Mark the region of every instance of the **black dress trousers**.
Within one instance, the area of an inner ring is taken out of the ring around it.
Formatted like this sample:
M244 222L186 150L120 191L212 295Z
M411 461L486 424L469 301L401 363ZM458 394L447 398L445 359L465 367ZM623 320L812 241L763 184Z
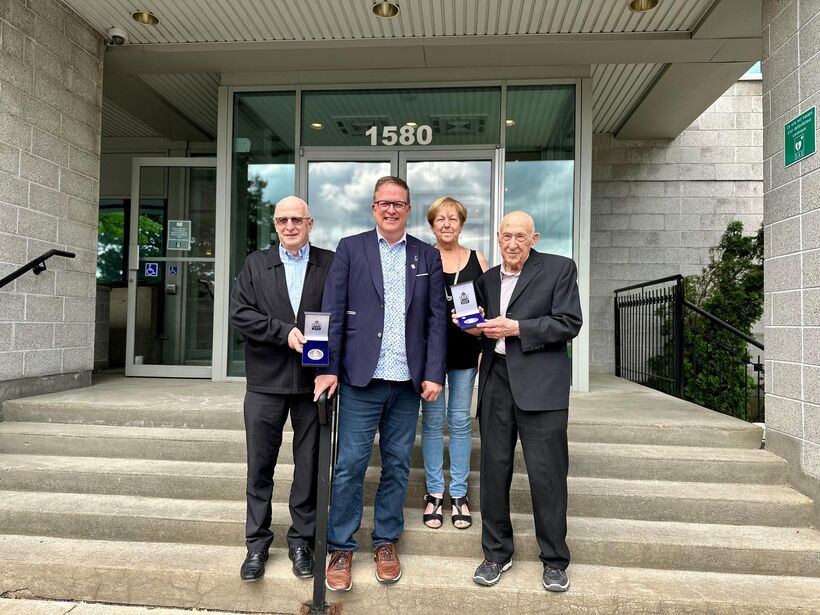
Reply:
M559 569L566 569L571 558L566 541L567 485L568 463L567 426L568 410L534 411L523 411L514 403L509 381L506 360L499 355L494 355L481 402L480 423L481 448L480 465L480 506L482 518L482 545L486 559L497 562L505 562L512 557L514 549L513 530L510 518L510 488L512 479L516 441L520 436L529 481L535 526L541 561Z
M316 515L316 499L319 423L317 406L312 400L312 394L290 395L272 394L246 391L244 411L247 451L247 491L246 542L249 551L267 551L274 537L271 528L271 505L274 472L282 440L283 428L289 413L293 430L293 447L294 471L289 500L289 506L292 523L287 534L288 547L314 546Z

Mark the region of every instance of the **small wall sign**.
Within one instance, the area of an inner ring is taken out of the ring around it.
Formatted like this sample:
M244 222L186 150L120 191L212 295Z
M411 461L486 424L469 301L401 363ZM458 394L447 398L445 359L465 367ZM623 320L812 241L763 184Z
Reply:
M170 250L191 250L191 220L168 220L168 235L167 248Z
M786 167L800 161L816 152L816 107L812 107L789 122L784 127L784 163Z

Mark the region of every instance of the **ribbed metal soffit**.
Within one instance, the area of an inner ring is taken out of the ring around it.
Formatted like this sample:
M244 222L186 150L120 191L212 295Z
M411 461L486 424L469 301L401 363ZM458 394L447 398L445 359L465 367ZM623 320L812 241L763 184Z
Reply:
M587 34L691 31L703 17L714 0L666 0L650 13L640 15L629 10L625 0L400 0L401 11L395 19L379 19L372 14L369 0L151 0L65 0L68 4L103 34L112 26L122 27L127 33L130 45L153 45L214 42L325 41L490 35ZM595 132L610 132L618 128L661 70L663 64L601 64L593 66L594 107L593 128ZM216 107L219 74L198 74L140 75L143 80L163 98L210 134L216 134ZM135 23L128 15L137 8L154 12L161 20L158 26L147 27Z

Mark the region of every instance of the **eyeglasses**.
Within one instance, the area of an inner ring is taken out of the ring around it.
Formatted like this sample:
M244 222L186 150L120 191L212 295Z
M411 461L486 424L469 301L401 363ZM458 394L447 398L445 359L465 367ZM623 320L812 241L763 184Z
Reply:
M374 201L374 205L378 206L381 210L385 211L389 210L391 206L397 211L400 211L409 206L408 202L402 201L393 201L382 200L378 201Z
M275 217L274 220L275 224L282 227L286 226L289 220L296 228L302 226L306 220L311 219L306 217Z

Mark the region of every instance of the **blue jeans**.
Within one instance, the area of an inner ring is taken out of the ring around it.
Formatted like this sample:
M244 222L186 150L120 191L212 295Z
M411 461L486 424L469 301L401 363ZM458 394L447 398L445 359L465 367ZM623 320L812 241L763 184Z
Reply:
M404 528L403 508L406 496L411 452L414 445L420 398L411 381L395 382L373 379L365 388L342 384L340 390L338 453L332 487L332 499L328 524L328 551L358 551L358 545L353 537L360 527L363 508L363 484L377 429L380 435L379 443L382 462L380 482L375 499L375 526L371 536L373 549L384 544L397 542Z
M428 493L444 493L443 458L443 439L445 403L449 438L450 474L450 497L464 497L467 492L467 482L470 465L472 439L471 428L471 401L477 368L453 369L447 371L447 401L443 390L437 401L422 401L422 447Z

